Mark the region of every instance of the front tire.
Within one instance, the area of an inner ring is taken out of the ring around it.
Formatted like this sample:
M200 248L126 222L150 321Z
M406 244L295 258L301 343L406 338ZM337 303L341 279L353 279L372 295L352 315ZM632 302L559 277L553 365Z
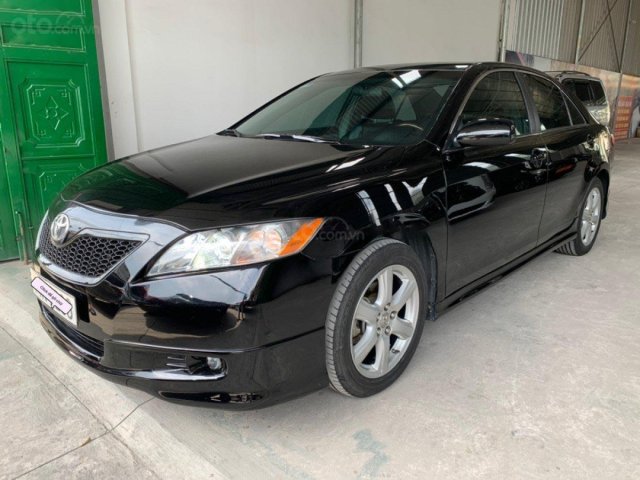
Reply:
M604 190L603 185L600 179L596 178L592 183L588 193L582 205L577 234L574 239L558 248L556 252L563 254L575 256L581 256L587 254L592 248L595 243L600 228L604 203Z
M407 244L391 239L376 240L356 256L340 279L332 300L326 320L326 363L331 385L339 392L349 396L364 397L378 393L392 384L402 373L410 361L418 345L426 317L427 279L422 263L416 254Z

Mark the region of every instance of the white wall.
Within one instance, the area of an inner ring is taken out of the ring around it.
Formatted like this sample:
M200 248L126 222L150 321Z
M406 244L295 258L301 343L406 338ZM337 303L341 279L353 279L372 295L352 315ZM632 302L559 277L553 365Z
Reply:
M101 0L99 7L100 34L102 39L105 68L106 84L108 103L113 141L113 148L116 159L134 153L139 151L132 76L126 13L124 0Z
M116 158L153 148L207 135L227 127L279 93L315 75L351 68L353 64L354 0L98 0L112 131ZM407 62L466 61L496 60L500 0L364 0L363 65Z
M376 65L409 62L462 62L493 61L497 59L501 0L364 0L363 65Z
M279 93L313 76L326 72L350 68L353 63L353 3L348 0L99 0L101 26L116 157L210 134L228 126Z

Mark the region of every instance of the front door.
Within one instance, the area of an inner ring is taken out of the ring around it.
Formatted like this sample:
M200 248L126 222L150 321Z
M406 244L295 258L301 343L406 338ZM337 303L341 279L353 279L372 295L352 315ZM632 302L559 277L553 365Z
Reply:
M19 251L22 256L29 256L32 251L38 226L50 202L69 181L85 171L107 161L105 136L91 0L0 0L0 122L3 146L3 173L0 177L0 231L3 235L0 259L15 257Z
M516 136L510 144L499 146L453 148L444 164L447 184L448 240L446 291L449 295L536 247L539 227L544 205L547 173L543 165L537 165L538 158L545 150L538 136L532 134L533 116L528 112L520 85L512 71L493 72L482 79L471 94L460 116L458 128L475 121L490 118L499 118L513 121L516 127Z

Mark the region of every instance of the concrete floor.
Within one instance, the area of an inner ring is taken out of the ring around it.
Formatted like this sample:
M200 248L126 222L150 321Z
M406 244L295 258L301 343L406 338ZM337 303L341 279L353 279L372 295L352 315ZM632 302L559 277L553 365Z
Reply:
M27 269L15 262L0 266L0 478L156 478L387 478L454 479L479 478L640 479L640 182L640 145L618 145L609 214L593 252L582 259L553 254L538 258L496 284L444 314L437 323L428 323L411 366L395 385L378 396L363 400L347 399L327 389L288 403L255 412L234 413L174 405L102 380L70 360L53 345L37 323L35 302L29 291Z

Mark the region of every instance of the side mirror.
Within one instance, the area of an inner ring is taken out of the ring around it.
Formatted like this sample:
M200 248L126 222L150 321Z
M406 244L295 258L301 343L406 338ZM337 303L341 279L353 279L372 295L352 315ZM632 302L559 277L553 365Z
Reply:
M455 141L462 146L496 146L509 144L512 140L516 131L513 121L505 119L482 119L468 124L458 131L455 137Z

